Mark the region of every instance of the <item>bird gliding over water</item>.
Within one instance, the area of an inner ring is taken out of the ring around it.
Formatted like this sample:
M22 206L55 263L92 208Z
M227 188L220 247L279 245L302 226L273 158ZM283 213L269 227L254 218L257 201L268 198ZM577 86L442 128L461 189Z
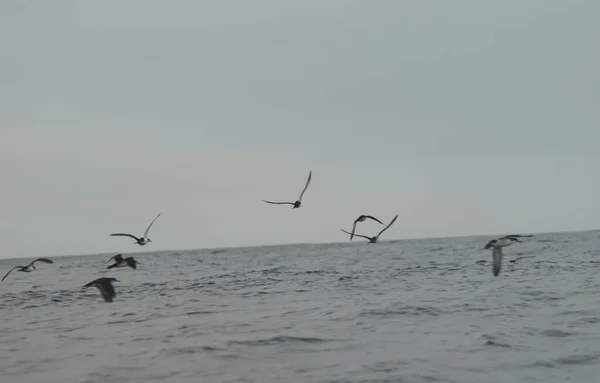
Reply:
M115 263L111 264L112 265L107 266L107 269L111 269L117 267L125 267L127 266L133 269L137 269L137 264L138 262L132 257L123 258L121 254L117 254L117 255L113 257L115 259Z
M130 237L136 240L136 243L141 246L143 246L150 242L152 242L152 240L148 238L148 233L153 224L156 220L161 214L162 213L159 213L150 224L144 233L143 237L139 238L131 234L123 233L114 233L109 235L112 236L125 236Z
M271 204L288 204L293 205L292 209L300 208L301 204L302 198L310 183L312 175L312 171L309 171L309 175L306 184L297 201L293 202L276 202L264 200L262 201Z
M368 242L371 243L376 243L378 240L381 234L387 230L396 220L398 217L398 215L396 215L387 226L380 231L376 236L372 237L356 234L351 233L342 229L342 231L348 234L353 235L364 238L370 241Z
M20 272L30 272L36 269L35 265L34 267L35 262L43 262L52 264L55 263L51 260L46 258L38 258L33 261L29 264L25 266L16 266L14 267L6 273L0 282L4 280L12 271L16 269Z
M492 248L493 264L493 275L497 277L501 269L502 259L503 255L502 248L509 246L517 242L522 242L518 239L521 237L533 237L533 235L509 235L496 239L490 240L483 249L488 249Z
M112 302L116 295L112 282L120 282L115 278L103 277L95 280L83 286L83 288L92 287L96 287L100 292L105 302Z
M356 224L359 222L364 222L367 218L375 221L383 225L383 224L381 221L374 217L369 215L360 215L354 222L352 232L350 238L350 240L352 240L355 232Z

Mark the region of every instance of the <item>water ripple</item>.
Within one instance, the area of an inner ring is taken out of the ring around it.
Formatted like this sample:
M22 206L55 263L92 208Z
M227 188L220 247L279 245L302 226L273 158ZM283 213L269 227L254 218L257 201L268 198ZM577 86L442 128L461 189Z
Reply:
M138 270L106 270L105 255L56 258L54 268L47 267L26 275L15 275L0 284L0 368L7 383L121 382L323 382L444 382L595 381L600 357L600 280L598 276L599 232L542 234L506 250L506 265L497 279L491 276L489 252L480 250L487 237L392 241L375 244L350 243L139 253L135 257L143 263ZM99 275L118 277L116 301L106 304L97 290L80 287ZM535 255L516 264L508 261L523 255ZM0 269L10 268L14 261L0 260Z

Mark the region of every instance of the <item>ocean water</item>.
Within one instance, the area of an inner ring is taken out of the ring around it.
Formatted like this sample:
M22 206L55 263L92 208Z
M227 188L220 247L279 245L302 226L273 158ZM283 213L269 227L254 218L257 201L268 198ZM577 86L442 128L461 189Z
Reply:
M474 237L389 241L370 245L361 240L340 244L296 245L212 250L151 252L151 244L143 249L150 252L133 254L140 263L138 269L106 269L107 259L114 254L55 258L55 265L41 264L34 273L12 273L0 286L0 379L1 383L267 382L580 382L600 382L600 232L539 234L507 248L500 277L492 277L490 252L481 249L490 237ZM104 302L96 288L82 289L82 285L100 276L114 276L117 296L113 303ZM0 273L4 271L25 260L0 260ZM511 264L509 260L521 256L534 256Z

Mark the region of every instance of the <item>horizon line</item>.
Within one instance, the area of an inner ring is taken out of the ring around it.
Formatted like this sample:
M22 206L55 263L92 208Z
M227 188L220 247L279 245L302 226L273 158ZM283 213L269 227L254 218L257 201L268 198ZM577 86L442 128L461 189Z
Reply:
M272 247L283 247L309 245L324 245L347 244L353 243L352 242L296 242L264 245L247 245L225 246L178 249L168 249L149 251L121 252L124 254L148 254L162 252L181 252L202 251L231 250L247 248L258 248L263 247L267 248ZM468 235L443 236L427 237L412 237L379 241L379 243L418 240L450 239L455 238L480 237L492 237L498 234L472 234ZM47 256L55 258L72 257L96 256L114 254L119 254L119 252L104 252L100 253L72 254ZM546 232L528 232L534 235L547 234L557 234L581 232L579 233L599 231L600 229L588 229L586 230L548 231ZM0 258L0 261L16 259L22 259L35 258L40 256L26 256L28 257L5 258Z

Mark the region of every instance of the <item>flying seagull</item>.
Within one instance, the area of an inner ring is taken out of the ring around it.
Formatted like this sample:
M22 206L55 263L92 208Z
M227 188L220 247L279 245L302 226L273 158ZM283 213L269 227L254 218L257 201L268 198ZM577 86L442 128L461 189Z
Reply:
M109 269L117 267L124 267L128 266L133 269L135 269L138 267L136 266L138 262L132 257L122 258L122 254L118 254L113 257L115 261L116 262L106 267Z
M354 234L350 232L346 231L342 229L343 232L351 235L352 236L356 236L364 238L370 241L368 242L371 243L376 243L383 232L384 232L395 222L398 217L398 215L396 215L387 226L380 231L376 236L372 237L364 236L365 235Z
M354 222L352 232L350 238L352 241L354 234L357 222L363 222L367 219L370 219L375 221L383 225L383 224L381 221L374 217L369 215L360 215Z
M16 266L7 272L4 276L0 282L4 280L12 271L16 269L21 272L30 272L36 269L35 265L33 265L37 262L43 262L52 264L55 263L51 260L46 258L38 258L33 261L29 264L25 266Z
M502 258L503 254L502 249L504 247L509 246L517 242L521 242L518 238L525 237L533 237L533 235L514 235L509 235L496 239L490 240L483 249L488 249L492 248L493 264L493 275L497 277L501 269Z
M301 204L302 198L310 183L312 175L312 171L309 171L309 175L306 184L299 197L297 201L293 202L276 202L264 200L262 201L271 204L288 204L293 205L292 209L300 208Z
M105 302L112 302L116 295L112 282L120 282L115 278L103 277L95 280L83 286L83 288L92 287L92 286L98 288Z
M112 236L123 236L130 237L136 240L136 243L141 246L143 246L150 242L152 242L152 240L148 238L148 233L153 224L156 220L161 214L162 213L159 213L150 224L144 233L143 237L139 238L131 234L123 233L114 233L109 235Z

